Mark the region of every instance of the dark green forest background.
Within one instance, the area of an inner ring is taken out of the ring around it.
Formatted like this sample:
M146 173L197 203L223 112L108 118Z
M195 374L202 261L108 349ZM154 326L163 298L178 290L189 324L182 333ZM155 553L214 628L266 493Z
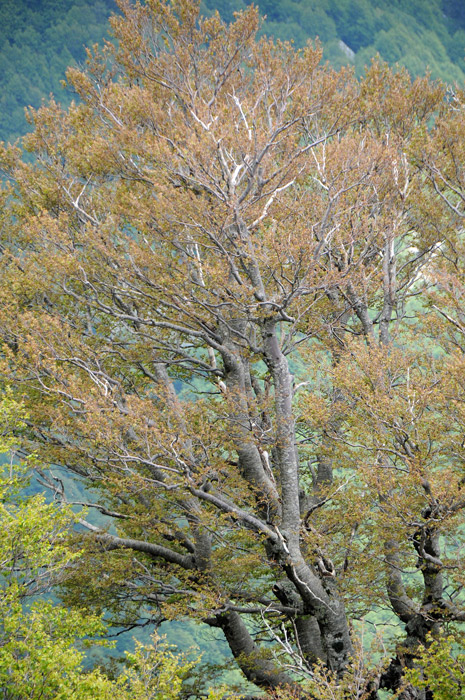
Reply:
M336 67L351 63L359 75L369 60L377 53L390 64L398 63L406 67L413 75L420 75L429 70L433 78L462 83L465 78L465 0L258 0L260 11L266 18L262 31L285 40L293 40L298 47L317 35L324 46L324 58ZM66 105L72 98L61 85L67 65L85 61L85 46L89 46L108 35L108 16L118 8L113 0L0 0L0 140L12 141L29 130L24 114L24 106L38 107L52 92L58 101ZM217 8L225 20L231 20L234 11L245 8L248 0L203 0L202 9L206 15Z

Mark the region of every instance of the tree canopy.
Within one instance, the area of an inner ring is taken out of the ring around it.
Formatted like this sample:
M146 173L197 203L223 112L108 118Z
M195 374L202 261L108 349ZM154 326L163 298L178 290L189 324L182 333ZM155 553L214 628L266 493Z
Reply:
M2 148L1 287L2 378L28 413L17 439L24 453L60 467L88 487L87 509L102 512L111 524L97 526L90 516L80 515L79 558L66 581L66 601L97 613L107 611L121 624L192 617L222 632L243 675L259 687L293 696L378 699L383 688L405 700L442 698L436 680L462 642L464 517L464 237L464 94L375 61L360 80L349 70L321 66L321 50L258 37L259 10L250 8L225 25L218 14L202 18L197 2L152 0L143 6L125 1L111 25L117 42L93 51L85 70L69 69L67 79L81 100L66 111L53 102L30 114L36 130L23 143L36 159L26 164L15 147ZM383 611L397 622L398 638L382 638L382 663L375 663L360 644L358 623L372 611ZM42 475L59 500L68 500L64 482L51 471Z
M465 77L465 19L461 0L398 0L391 2L372 0L260 0L257 4L262 17L267 17L260 31L277 39L293 41L300 48L309 39L319 37L324 49L323 57L335 67L353 63L358 74L362 75L365 65L377 54L390 64L398 63L406 67L414 77L429 71L434 78L461 83ZM23 0L4 0L2 4L2 24L0 28L0 139L11 141L27 132L28 126L24 116L24 107L31 105L36 108L53 93L58 101L68 107L73 96L61 86L67 66L73 63L79 65L85 60L85 48L107 37L108 15L118 10L116 0L39 0L33 3ZM244 0L202 0L201 11L208 15L218 10L223 20L231 22L235 11L243 11L249 3Z

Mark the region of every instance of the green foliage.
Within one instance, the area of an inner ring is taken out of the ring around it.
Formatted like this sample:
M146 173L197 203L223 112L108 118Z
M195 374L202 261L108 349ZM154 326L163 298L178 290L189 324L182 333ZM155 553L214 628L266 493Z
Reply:
M0 641L0 682L4 700L76 700L176 700L184 694L187 683L190 694L195 694L195 687L192 683L192 676L201 659L197 654L179 654L161 638L154 634L149 645L137 642L134 653L126 653L126 668L115 681L97 669L84 671L84 651L90 637L102 634L106 628L100 619L83 613L39 601L25 610L17 600L8 606L6 611L0 602L0 613L3 620ZM207 692L207 697L214 700L224 695L225 689L221 687Z
M28 127L24 115L24 106L38 107L53 92L62 103L69 104L71 95L62 89L60 82L64 78L66 69L70 64L83 62L85 58L85 46L102 40L105 35L110 12L117 9L113 0L99 0L93 3L86 0L65 0L58 2L51 0L42 0L32 5L24 0L5 0L2 4L2 23L0 29L0 137L11 141L25 133Z
M99 619L41 601L34 602L30 608L23 608L13 588L0 602L0 612L3 623L0 629L0 682L4 699L19 700L26 697L32 700L64 700L68 698L76 700L105 700L112 697L112 683L98 671L83 673L82 666L84 654L77 646L78 640L103 632L103 625Z
M2 535L0 542L0 686L5 700L19 700L26 697L31 700L66 699L86 700L110 698L110 683L97 671L82 675L83 651L76 646L78 641L103 632L104 626L99 618L77 611L66 610L42 599L29 603L30 597L47 591L51 585L58 582L66 569L78 556L67 544L67 532L75 517L70 509L47 503L41 494L24 499L23 490L33 457L21 468L14 464L14 447L17 434L23 430L27 417L21 405L13 400L8 388L0 401L0 452L7 458L0 481L0 524Z
M461 27L465 27L465 6L461 0L443 0L442 5L444 13L450 18L451 22L458 23Z
M114 700L175 700L180 697L184 681L189 680L200 659L197 654L174 654L173 648L155 635L147 645L136 641L135 653L127 653L127 669L114 681L98 669L86 671L85 650L93 645L112 646L107 642L93 639L107 631L101 618L86 611L69 609L45 600L44 596L51 586L61 581L68 567L74 563L81 553L70 550L68 532L76 517L70 508L47 502L42 495L23 496L33 456L21 467L14 464L14 448L17 434L24 429L27 416L21 404L14 401L7 388L0 402L0 453L5 456L4 472L0 479L0 526L2 533L0 540L0 683L2 700ZM213 700L223 694L221 690L208 695Z
M428 636L427 645L422 647L418 654L416 667L406 672L406 681L418 687L428 689L433 693L435 700L456 700L463 697L463 693L465 686L465 654L456 652L458 639L455 635L451 634L437 639Z
M125 685L129 690L129 697L133 700L176 700L184 695L186 691L186 681L191 694L195 694L195 688L190 683L191 677L200 661L200 657L194 652L183 654L175 653L175 648L155 634L152 638L151 643L147 645L136 642L136 648L134 653L126 653L128 667L125 673L120 677L118 682ZM208 700L217 700L223 697L228 690L224 687L209 690L206 694Z

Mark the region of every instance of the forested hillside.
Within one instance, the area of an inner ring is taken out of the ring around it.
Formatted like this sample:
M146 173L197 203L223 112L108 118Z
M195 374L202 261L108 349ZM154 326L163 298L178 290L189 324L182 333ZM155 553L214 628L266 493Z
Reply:
M98 0L94 3L87 0L39 0L33 3L26 0L2 0L0 9L0 139L11 140L28 130L24 115L24 107L30 105L36 107L53 92L60 101L69 102L69 97L63 90L60 82L64 79L68 65L85 60L85 47L101 41L107 31L109 14L115 7L113 0Z
M324 46L324 57L337 68L346 63L353 64L358 74L362 74L364 66L377 53L390 64L400 62L414 75L423 74L428 67L433 77L460 83L465 77L465 4L460 0L259 0L260 13L267 16L262 31L282 39L294 41L298 47L317 35ZM1 4L0 49L0 139L11 140L28 131L23 108L28 105L36 107L52 92L61 103L69 104L71 97L61 86L67 66L85 59L84 46L90 46L108 36L108 15L117 9L114 0L36 0L3 0ZM203 0L202 11L207 14L217 8L224 20L231 21L234 11L244 9L247 4L246 0Z

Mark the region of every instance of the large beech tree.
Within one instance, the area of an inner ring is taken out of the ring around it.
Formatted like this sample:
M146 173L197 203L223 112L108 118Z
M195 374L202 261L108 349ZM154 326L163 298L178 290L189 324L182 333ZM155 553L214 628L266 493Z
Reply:
M465 458L464 251L465 179L464 94L374 63L360 81L350 72L321 66L318 46L297 51L290 45L257 38L258 14L252 7L227 27L217 15L201 19L192 0L147 0L146 6L121 1L122 14L111 20L116 43L91 51L85 70L70 69L67 79L80 101L66 112L53 102L30 115L36 129L23 143L35 158L23 162L17 148L4 148L0 325L3 375L27 407L29 418L22 449L64 469L88 487L87 506L108 516L106 531L83 515L88 565L76 566L68 595L129 625L145 614L157 619L190 616L222 631L244 675L262 689L290 685L292 693L316 694L326 668L334 677L333 692L376 700L379 689L398 690L403 700L435 697L428 683L428 647L438 648L444 632L460 640L460 622L465 621L463 558ZM387 611L398 624L397 642L386 646L383 667L353 666L357 645L353 623L371 611ZM61 498L74 501L53 472L43 476Z

